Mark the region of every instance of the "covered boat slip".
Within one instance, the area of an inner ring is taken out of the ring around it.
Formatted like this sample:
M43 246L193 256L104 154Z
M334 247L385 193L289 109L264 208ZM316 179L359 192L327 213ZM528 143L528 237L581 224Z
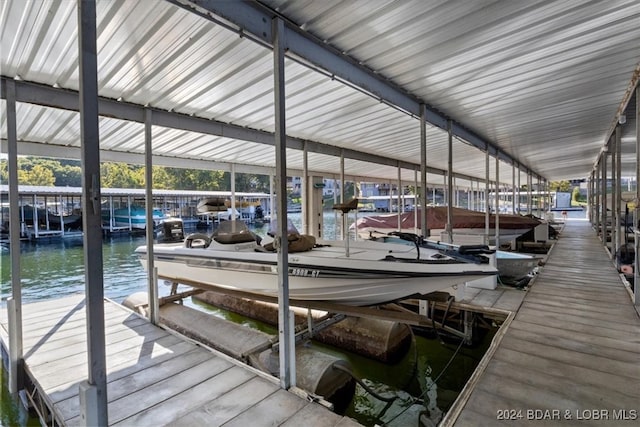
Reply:
M580 423L625 425L637 422L640 398L640 319L614 265L588 221L568 221L558 241L553 248L544 267L527 293L515 317L496 340L442 425L469 426L529 423L539 425L565 423L570 426Z
M105 301L106 363L109 425L203 425L246 426L259 418L266 425L357 426L355 421L335 414L318 403L313 403L298 395L281 389L277 380L247 366L153 325L147 320L111 301ZM27 382L32 384L27 390L41 416L50 425L84 425L80 413L79 384L87 378L86 308L84 296L79 295L23 305L24 348ZM2 312L0 335L5 351L7 343L7 330L6 312Z

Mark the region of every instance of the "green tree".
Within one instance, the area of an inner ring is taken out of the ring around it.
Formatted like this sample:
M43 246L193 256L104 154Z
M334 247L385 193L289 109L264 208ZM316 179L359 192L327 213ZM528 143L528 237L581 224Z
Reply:
M558 192L569 192L571 189L571 185L569 181L552 181L549 183L549 187L552 191L554 190Z
M40 164L36 164L29 170L18 170L18 180L19 184L27 185L44 186L53 186L55 182L55 178L52 170Z
M82 170L80 166L64 165L65 166L61 166L58 170L54 172L55 178L55 185L58 186L81 187L82 183Z
M153 166L153 173L152 177L153 181L153 188L162 189L175 189L174 180L168 169L160 166Z
M582 201L581 198L580 188L579 186L575 186L572 191L572 205L580 205Z
M269 176L263 175L256 175L252 174L238 173L236 176L236 191L243 192L263 192L268 193L269 189Z
M111 163L107 162L102 164L100 168L101 170L101 186L107 188L143 188L144 186L143 173L141 181L141 175L130 166L124 163Z

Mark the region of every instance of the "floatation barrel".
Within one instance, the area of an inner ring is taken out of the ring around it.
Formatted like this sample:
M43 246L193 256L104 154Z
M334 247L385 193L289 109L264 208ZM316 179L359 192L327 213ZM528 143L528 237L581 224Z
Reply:
M313 337L318 341L337 347L386 363L395 362L405 356L411 345L411 330L407 325L389 321L348 317L346 319L321 331ZM208 291L191 297L208 304L241 314L248 317L273 325L277 325L278 319L278 305L274 304L226 295ZM296 316L296 324L307 324L307 309L291 307ZM325 312L312 310L312 314L316 319L323 316Z
M297 346L295 350L296 354L296 386L322 396L334 404L335 411L339 413L343 412L346 406L352 399L355 392L355 380L343 370L335 368L338 365L346 367L348 372L352 370L348 362L318 351L311 347ZM250 364L264 372L268 372L275 376L279 376L279 354L270 350L266 350L250 357Z

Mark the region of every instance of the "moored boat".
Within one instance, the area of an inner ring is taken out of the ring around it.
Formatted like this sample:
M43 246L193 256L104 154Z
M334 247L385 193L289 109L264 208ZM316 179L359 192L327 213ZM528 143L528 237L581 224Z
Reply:
M126 207L115 209L112 211L106 209L102 211L102 218L104 223L108 225L111 221L111 226L118 227L129 227L133 229L146 229L146 211L143 206L131 205L130 207ZM152 215L154 228L158 226L161 222L169 217L160 210L158 209L153 209Z
M341 304L359 306L380 304L444 289L454 285L497 274L496 269L487 263L475 263L457 259L443 254L438 250L387 243L365 241L351 242L347 251L342 241L317 241L313 244L307 243L314 238L292 234L289 238L291 248L292 242L303 241L301 252L290 251L288 259L290 299L328 301ZM278 295L277 252L266 251L242 222L229 221L221 224L216 233L212 237L205 235L187 236L184 244L154 244L154 263L160 277L178 282L199 284L203 287L212 286L272 297ZM135 250L146 269L147 247L142 245Z
M390 214L366 216L359 218L356 223L351 225L351 231L357 230L358 235L364 239L387 234L393 231L413 233L421 228L421 213L419 208L417 213L409 212L399 214ZM454 238L454 242L466 242L465 238L473 240L477 243L486 232L486 213L460 208L452 207L452 231ZM512 240L529 231L541 223L538 219L522 215L500 214L498 222L501 241ZM427 225L429 232L429 237L436 240L441 240L446 229L447 221L447 208L443 206L430 207L427 210ZM496 217L492 213L489 217L489 236L492 240L495 236ZM418 222L414 221L418 217Z

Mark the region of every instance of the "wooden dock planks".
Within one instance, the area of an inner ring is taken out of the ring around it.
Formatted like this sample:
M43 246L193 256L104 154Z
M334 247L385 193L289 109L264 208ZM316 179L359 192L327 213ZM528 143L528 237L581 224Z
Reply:
M471 385L467 400L452 411L455 415L448 418L445 425L465 426L530 424L538 426L549 425L600 425L609 421L613 425L633 425L640 417L640 320L612 262L587 221L568 221L545 266L539 274L483 371Z
M318 426L357 426L357 422L333 413L324 407L281 389L278 381L225 356L211 351L167 332L114 303L105 301L105 326L109 423L116 426L136 425L258 425L255 420L260 420L260 425L298 425L304 424ZM59 422L65 425L81 425L78 391L79 383L87 378L86 334L84 296L79 295L56 300L51 300L23 305L23 326L25 365L29 375ZM6 327L6 315L0 321Z

